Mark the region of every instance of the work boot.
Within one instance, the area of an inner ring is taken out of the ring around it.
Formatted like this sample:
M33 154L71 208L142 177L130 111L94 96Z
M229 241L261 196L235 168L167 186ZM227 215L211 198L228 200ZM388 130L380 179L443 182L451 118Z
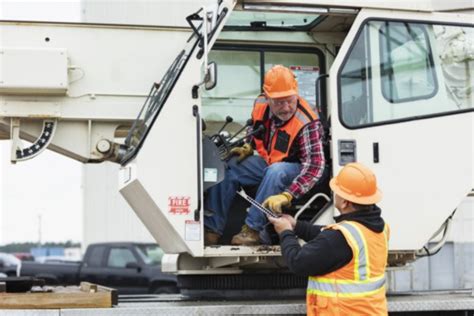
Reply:
M260 244L259 233L258 231L252 229L248 226L243 224L241 232L236 235L232 237L231 244L234 245L240 245L247 246L256 245Z
M219 240L221 236L218 234L212 231L208 230L206 230L204 236L204 241L206 246L208 246L217 245Z

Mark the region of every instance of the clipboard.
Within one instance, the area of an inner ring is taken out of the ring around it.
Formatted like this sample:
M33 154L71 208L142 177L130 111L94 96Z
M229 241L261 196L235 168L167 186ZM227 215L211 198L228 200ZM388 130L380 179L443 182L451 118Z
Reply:
M239 190L241 191L237 191L237 195L238 194L247 201L258 209L266 215L274 218L278 218L281 216L279 215L278 215L272 211L264 207L258 202L251 197L246 194L244 190Z

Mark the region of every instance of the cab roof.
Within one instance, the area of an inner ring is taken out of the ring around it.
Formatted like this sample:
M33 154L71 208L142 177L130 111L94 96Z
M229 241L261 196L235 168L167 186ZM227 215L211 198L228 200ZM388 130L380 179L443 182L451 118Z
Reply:
M334 8L361 9L361 8L384 9L432 12L459 11L470 10L474 10L474 2L471 0L452 0L448 1L444 0L387 0L383 1L377 0L238 0L238 4L240 4L244 10L276 10L282 12L317 13L316 8L325 8L329 7Z

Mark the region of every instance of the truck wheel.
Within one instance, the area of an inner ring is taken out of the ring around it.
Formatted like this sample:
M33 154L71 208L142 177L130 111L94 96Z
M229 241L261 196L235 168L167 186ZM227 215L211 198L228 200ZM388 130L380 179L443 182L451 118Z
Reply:
M152 293L155 294L170 294L179 293L179 291L177 287L175 286L160 286L152 289Z

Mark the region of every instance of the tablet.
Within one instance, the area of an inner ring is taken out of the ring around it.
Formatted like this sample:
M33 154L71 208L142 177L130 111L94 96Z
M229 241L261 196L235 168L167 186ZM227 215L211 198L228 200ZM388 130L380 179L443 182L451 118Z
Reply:
M251 197L246 194L244 190L239 190L241 191L237 191L238 194L254 206L262 212L267 215L275 218L279 218L281 216L279 215L278 215L272 211L264 207L258 202Z

